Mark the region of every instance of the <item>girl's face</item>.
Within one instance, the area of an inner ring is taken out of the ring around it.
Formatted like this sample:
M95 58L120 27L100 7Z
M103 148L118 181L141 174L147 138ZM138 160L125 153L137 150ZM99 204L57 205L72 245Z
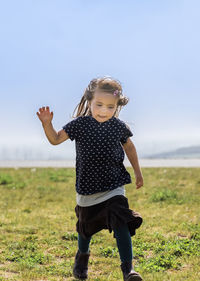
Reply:
M93 98L90 102L89 104L91 113L93 118L94 118L99 122L104 122L108 120L115 114L117 107L117 103L119 98L111 93L96 91Z

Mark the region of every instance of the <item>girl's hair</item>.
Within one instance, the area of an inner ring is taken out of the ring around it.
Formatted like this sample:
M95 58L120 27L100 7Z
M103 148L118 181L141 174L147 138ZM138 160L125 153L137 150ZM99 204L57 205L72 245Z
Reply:
M73 117L75 118L75 117L91 115L90 109L89 106L89 102L93 99L94 95L95 90L102 90L102 91L110 93L118 97L117 109L114 115L114 116L118 117L121 108L127 104L129 100L127 97L122 94L122 87L120 82L119 81L108 76L97 78L91 80L82 97L80 102L76 107L73 113Z

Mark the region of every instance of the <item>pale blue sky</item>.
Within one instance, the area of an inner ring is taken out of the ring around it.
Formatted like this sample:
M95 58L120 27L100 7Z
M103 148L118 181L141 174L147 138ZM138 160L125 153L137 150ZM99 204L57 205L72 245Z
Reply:
M200 23L199 13L200 4L198 0L141 1L137 0L103 0L99 1L85 0L62 0L54 1L48 0L20 1L1 1L0 10L0 144L13 146L41 144L48 149L51 145L45 140L41 125L36 115L37 108L47 105L54 111L53 125L58 131L70 120L70 116L82 96L84 89L92 78L103 75L110 75L120 80L130 101L120 114L120 118L129 123L134 134L133 138L140 153L149 153L181 146L194 145L200 143L200 132L199 128L200 114L200 53L200 39L199 35ZM60 149L64 150L72 146L67 144L62 144Z

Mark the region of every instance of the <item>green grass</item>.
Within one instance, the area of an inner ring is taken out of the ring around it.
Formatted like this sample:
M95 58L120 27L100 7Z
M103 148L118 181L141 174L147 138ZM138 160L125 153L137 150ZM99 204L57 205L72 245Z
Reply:
M40 168L8 169L0 169L0 281L7 280L75 280L72 275L72 270L75 254L77 250L77 234L75 229L76 219L74 210L75 204L75 169L66 168ZM143 172L145 184L140 190L136 190L134 184L126 185L126 192L129 202L130 208L141 213L144 219L144 223L133 238L134 265L136 270L140 272L145 281L180 281L184 280L193 281L200 280L200 222L199 218L200 210L200 168L144 168ZM89 281L96 280L102 281L107 280L122 280L122 274L120 270L120 262L116 242L108 231L104 230L93 236L91 243L91 256L89 264ZM134 183L133 170L129 168L132 178Z

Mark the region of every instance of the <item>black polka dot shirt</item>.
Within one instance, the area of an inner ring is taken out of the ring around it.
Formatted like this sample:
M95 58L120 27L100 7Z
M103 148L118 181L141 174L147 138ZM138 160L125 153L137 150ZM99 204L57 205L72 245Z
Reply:
M127 139L133 135L129 128L128 128L124 122L114 116L105 122L99 122L91 116L81 116L74 119L64 126L63 128L73 142L75 138L76 148L76 190L79 194L86 195L90 195L98 192L102 192L114 189L125 184L131 183L131 179L130 175L123 164L124 156L125 156L122 144L126 143Z

